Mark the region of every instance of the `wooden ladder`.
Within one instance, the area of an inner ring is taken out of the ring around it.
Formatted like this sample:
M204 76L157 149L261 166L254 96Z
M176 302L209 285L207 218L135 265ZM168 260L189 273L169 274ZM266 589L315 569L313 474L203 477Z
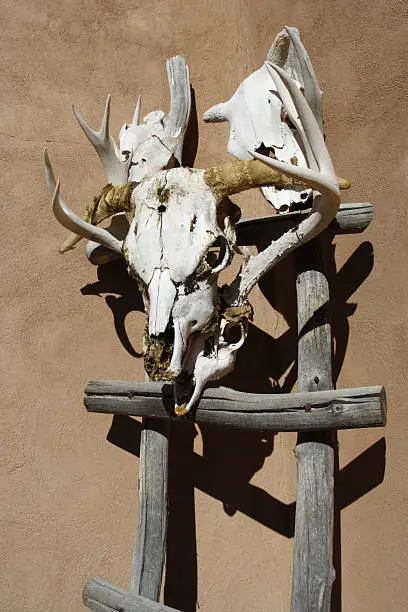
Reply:
M329 313L329 287L325 265L332 255L327 255L333 234L362 232L372 220L372 206L368 203L343 205L331 226L322 235L295 252L297 267L298 371L298 393L280 394L248 394L220 387L206 390L195 413L181 419L200 424L213 423L221 426L277 432L298 431L298 437L295 452L298 468L291 612L330 611L331 589L334 578L333 555L334 471L337 458L336 433L337 429L384 426L386 421L386 400L384 390L381 386L333 390L331 332ZM173 396L170 384L111 381L90 381L86 387L84 403L88 411L143 417L140 460L138 526L131 573L130 588L126 591L98 578L91 580L83 589L83 603L94 612L131 612L176 611L158 602L165 557L167 514L168 420L181 421L173 415ZM255 244L265 238L268 242L295 225L305 213L293 213L288 215L241 221L237 226L238 244L243 245Z

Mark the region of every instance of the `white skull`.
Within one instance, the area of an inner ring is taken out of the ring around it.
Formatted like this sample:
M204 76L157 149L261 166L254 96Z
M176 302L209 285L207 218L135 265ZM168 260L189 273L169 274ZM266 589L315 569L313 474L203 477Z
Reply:
M269 62L259 71L255 80L264 83L271 106L270 81L274 83L273 96L278 95L292 123L297 127L302 151L307 153L309 166L297 165L301 154L287 160L285 156L266 157L255 150L249 152L256 160L245 160L247 147L253 148L252 137L253 121L246 122L240 137L238 127L233 126L233 138L242 140L244 159L203 170L172 167L175 156L180 163L180 149L190 110L190 93L187 68L182 58L173 58L168 65L172 104L166 119L161 111L150 113L139 126L140 98L137 104L132 124L123 128L120 137L120 153L109 136L109 96L100 130L92 130L75 110L78 121L97 152L107 172L110 199L102 203L108 209L133 213L132 221L124 241L112 231L97 226L76 216L62 196L46 154L45 163L47 184L53 195L53 210L58 222L78 236L87 238L124 257L130 274L136 278L144 298L148 320L145 336L145 367L150 379L175 381L176 413L182 414L190 409L198 399L207 381L219 378L232 369L237 351L245 339L248 319L252 313L246 298L261 277L286 255L324 230L335 216L340 203L339 184L322 134L316 83L313 72L307 75L314 83L313 91L301 93L298 85L279 65ZM235 244L235 225L238 209L227 197L256 186L277 189L296 188L303 192L305 187L319 191L309 215L255 256L247 252L238 275L230 285L219 289L217 283L219 273L229 264ZM230 118L228 108L247 94L246 85L232 100L207 112L207 119L241 121L242 114L238 104ZM290 135L278 112L271 115L273 137L269 143L265 127L260 135L265 146L282 148L279 136ZM228 340L228 330L235 327L241 332L238 340ZM300 59L309 58L300 43L294 39ZM256 106L244 102L250 116ZM308 96L313 104L314 112L308 105ZM248 124L251 142L246 140Z
M147 332L145 338L145 364L148 375L153 379L177 380L192 372L191 354L195 352L193 345L198 344L202 348L203 338L213 337L217 346L220 333L220 308L217 283L218 274L229 264L236 235L226 206L220 215L219 201L204 180L204 171L185 168L176 168L160 172L150 179L146 179L133 190L134 217L124 243L123 250L130 274L136 278L144 296L148 318ZM233 217L237 208L231 204L230 212Z
M163 121L164 115L164 111L153 111L144 117L143 122L139 124L138 119L139 109L137 108L131 124L125 124L123 125L119 134L119 148L126 161L130 155L131 157L141 143L152 136L156 136L160 138L164 136L164 126Z
M122 128L119 135L120 152L124 161L129 163L129 171L128 180L138 182L150 177L155 173L163 169L174 166L175 159L174 154L179 144L179 140L177 137L166 135L165 128L163 123L164 111L153 111L145 116L142 124L138 124L134 121L131 125L125 124Z
M233 370L236 358L236 353L245 341L247 333L247 326L244 322L237 323L230 323L221 317L218 339L207 335L200 335L200 341L195 342L186 355L184 365L187 372L192 374L193 391L185 397L185 388L183 384L175 383L176 414L182 414L189 411L199 400L206 384L211 381L215 381L225 376ZM236 342L228 342L228 329L239 327L240 336Z

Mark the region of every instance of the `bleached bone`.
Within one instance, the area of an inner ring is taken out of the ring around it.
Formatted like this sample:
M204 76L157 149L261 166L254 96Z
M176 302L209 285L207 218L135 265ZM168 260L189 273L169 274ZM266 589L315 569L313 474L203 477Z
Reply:
M178 147L175 152L175 156L179 163L182 164L182 149L183 141L190 117L191 109L191 91L189 75L189 70L182 56L176 56L167 60L166 65L170 90L170 109L169 114L164 118L165 136L178 137Z
M277 261L324 229L335 215L339 204L339 184L319 126L297 82L278 66L268 62L262 70L275 87L277 99L283 101L286 111L297 128L298 146L306 153L308 165L301 166L264 156L256 151L249 151L247 160L240 160L204 170L172 167L161 168L176 154L184 132L165 136L165 129L178 130L186 116L168 119L159 111L150 114L139 124L140 102L134 114L133 137L128 127L129 158L137 169L144 151L150 151L151 157L134 182L114 188L122 195L115 201L133 216L123 243L105 230L79 219L60 196L48 158L45 157L47 184L54 193L53 202L55 216L68 229L94 240L115 252L123 254L129 272L137 281L143 297L148 319L144 342L145 369L151 380L171 380L175 382L178 413L191 409L206 383L223 375L232 369L237 351L244 341L251 310L246 300L251 288ZM235 246L235 225L241 211L227 197L256 186L273 186L277 189L298 187L318 191L310 215L294 230L288 232L255 257L248 254L238 276L229 287L219 290L217 283L219 274L230 262ZM277 58L286 66L291 61L295 72L297 59L290 60L294 45L290 46L286 61L287 36L282 34L268 56ZM227 344L225 333L226 320L240 326L241 336L239 342ZM132 140L143 131L149 135L133 149ZM151 134L152 125L161 135ZM218 108L220 117L224 108Z
M144 117L143 122L139 124L140 106L140 98L131 124L126 124L122 127L119 137L121 153L124 159L130 159L131 164L129 176L129 180L141 180L153 175L157 171L167 168L173 155L180 165L184 135L188 125L191 109L191 96L188 66L182 56L176 56L166 61L170 93L170 111L166 117L164 111L153 111ZM160 151L159 142L165 145L169 150L166 158L165 149ZM170 139L175 139L170 147Z
M108 182L114 185L119 185L128 181L128 170L129 162L123 162L118 158L114 144L111 139L109 133L110 101L110 93L106 101L104 114L100 130L96 131L89 127L78 111L73 107L73 112L77 120L83 131L95 149L107 174Z
M131 125L123 125L119 136L120 150L109 134L110 94L107 98L101 129L97 132L90 128L73 106L73 111L83 131L94 147L106 171L109 183L113 185L120 185L130 181L140 181L163 169L173 167L176 160L181 163L183 139L188 125L191 108L191 94L188 68L183 57L177 56L166 61L171 98L169 115L165 116L163 111L153 111L144 117L142 124L139 123L141 107L141 96L138 97ZM75 235L67 237L59 251L64 252L73 248L83 236ZM99 219L96 213L96 219L86 219L97 224L107 217L103 216Z
M174 137L168 137L150 136L141 142L135 150L132 155L129 173L129 181L141 182L144 179L152 177L155 173L167 168L175 166L175 152L179 145L178 139Z
M114 252L122 253L122 242L117 240L114 236L104 229L93 225L87 222L75 215L67 203L59 194L59 182L56 182L47 151L46 149L44 153L45 175L48 188L53 195L53 211L56 218L65 228L80 236L103 245Z
M78 111L72 106L73 112L82 130L95 149L105 170L107 176L108 182L115 186L126 183L128 179L129 168L131 160L122 161L119 151L116 144L109 134L110 104L110 93L106 100L103 120L98 132L89 127ZM83 236L77 235L67 237L60 249L60 253L74 248ZM140 107L140 96L138 102L135 113L135 117ZM54 189L50 191L53 193Z
M141 95L138 96L140 97L138 97L135 109L132 122L133 124L138 125L139 123L140 114L141 106Z
M132 208L134 216L122 249L130 274L136 278L143 295L148 313L148 333L145 339L145 361L147 371L151 379L165 379L176 380L183 375L185 355L190 343L201 334L210 334L215 338L219 337L220 319L218 311L218 294L217 279L220 272L229 264L235 241L233 226L238 217L236 206L225 199L225 193L209 180L209 176L218 176L217 171L193 170L186 168L175 168L155 173L153 177L146 178L134 187L131 197ZM90 237L94 238L95 229L99 231L97 241L110 248L112 237L107 231L85 223L65 208L58 216L59 221L75 231L75 223L80 222L78 233L86 234L86 227ZM269 168L258 161L248 162L233 162L241 168L241 175L234 191L249 187L244 185L248 164L258 166L271 182L284 185L289 179L280 172ZM226 359L214 370L214 374L229 367L230 361ZM220 176L226 178L221 168ZM171 329L171 337L166 337Z
M228 265L233 247L231 228L231 220L236 218L236 207L225 200L225 194L250 188L253 175L248 181L248 168L255 169L256 180L284 185L291 181L303 183L332 195L337 184L320 131L314 132L316 124L312 114L296 85L293 91L289 80L287 84L304 127L305 133L322 172L333 173L334 179L325 180L323 175L306 168L292 167L267 158L273 169L258 161L234 162L237 173L228 174L229 164L208 171L176 168L159 172L136 185L131 196L134 217L123 245L123 252L129 271L138 281L146 302L149 320L149 334L146 340L147 371L151 379L177 379L183 374L183 358L193 335L211 332L217 338L220 322L217 313L217 279L219 272ZM94 238L95 229L99 231L97 241L109 247L112 237L107 231L85 223L65 208L57 216L58 220L74 231L79 221L78 233ZM246 292L239 292L235 303L242 303L256 280L251 279ZM167 341L161 339L171 326L174 337ZM245 274L252 266L251 259L241 273L241 279L246 279ZM296 234L289 234L297 239L291 243L291 249L300 244ZM315 207L309 219L319 211ZM214 255L211 250L216 246L218 252ZM268 249L257 258L269 254ZM258 279L266 268L259 270ZM168 360L162 359L167 350ZM300 227L307 227L307 220ZM280 71L281 79L287 79Z
M304 153L293 131L287 122L283 120L284 108L273 79L264 64L243 81L231 99L224 103L215 105L203 115L206 122L229 120L230 124L230 137L227 151L240 160L250 160L252 155L248 152L253 150L262 152L269 150L281 161L307 167L307 162ZM277 210L282 212L289 210L292 205L304 201L310 194L310 190L290 186L279 190L272 186L261 188L263 195ZM268 54L268 58L276 60L277 64L283 67L287 60L291 38L286 29L278 34Z
M148 141L157 143L164 138L164 126L163 121L164 115L164 111L153 111L144 117L141 123L135 121L135 115L131 124L124 124L121 129L119 135L119 149L123 159L129 162L129 180L131 180L132 172L132 167L137 166L140 159L136 159L136 153L140 148L142 144ZM154 154L148 154L151 152L147 151L142 155L144 162L146 175L152 175L157 169L157 163L153 168L154 160ZM165 167L170 156L165 161L164 167ZM140 103L139 105L139 114L140 112ZM139 119L138 113L136 118ZM164 168L158 167L159 170Z
M288 35L288 28L286 27L277 34L267 55L267 60L283 68L287 65L288 58L290 51L290 39Z
M320 89L318 83L312 64L306 50L301 41L299 31L297 28L285 26L285 30L288 34L291 40L292 44L289 49L286 65L282 67L279 62L274 61L274 58L268 54L267 62L274 64L285 69L288 74L301 83L304 95L313 113L321 132L323 133L323 93Z
M123 257L123 254L115 252L100 244L91 240L88 240L85 252L88 261L94 265L100 265L119 260ZM105 229L107 231L120 241L123 241L129 230L129 222L125 213L115 214L111 219L110 226Z
M153 355L151 363L148 356L148 373L151 379L164 378L176 379L183 371L183 361L191 335L203 332L209 326L217 326L217 276L228 265L233 247L231 232L227 232L229 215L237 211L233 204L224 210L223 226L219 225L220 216L219 201L205 181L203 170L192 170L185 168L175 168L161 172L137 185L133 191L134 217L124 244L124 253L130 273L137 279L142 290L148 298L149 337L145 341L147 345L146 354L151 356L157 349L157 344L153 337L159 337L169 327L173 329L172 348L167 364L157 363Z
M323 194L314 198L312 209L308 217L293 231L289 231L256 256L249 256L245 262L237 278L231 286L227 299L232 303L240 303L246 300L248 294L261 277L268 271L281 259L296 248L310 240L326 228L335 216L340 204L340 197L338 181L334 171L333 165L318 124L306 100L298 89L297 85L282 69L275 65L268 64L268 68L279 77L275 81L281 95L285 95L285 88L290 95L297 111L304 130L304 137L313 154L318 170L289 165L253 152L254 157L276 170L283 172L290 176L308 182L311 187Z
M223 335L227 323L225 320L221 322L221 334L218 345L208 355L203 348L196 356L193 374L194 391L189 401L181 405L175 404L175 412L179 417L190 411L199 400L204 388L208 382L215 381L225 376L233 370L236 358L236 354L239 349L244 343L247 335L243 323L239 324L241 335L240 339L235 343L227 343Z
M69 206L59 194L60 186L60 182L58 178L53 197L52 206L53 212L56 218L65 228L106 246L113 251L122 254L122 242L118 240L107 231L103 229L85 222L73 213ZM90 227L94 229L91 232Z

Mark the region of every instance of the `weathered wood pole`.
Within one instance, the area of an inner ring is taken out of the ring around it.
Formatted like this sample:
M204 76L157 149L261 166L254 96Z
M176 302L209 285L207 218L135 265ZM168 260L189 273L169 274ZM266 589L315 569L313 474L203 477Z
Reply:
M90 412L108 413L158 419L171 420L181 423L213 424L243 429L282 431L315 431L380 426L384 426L386 421L386 400L384 388L379 386L326 391L280 394L251 394L220 387L205 390L197 409L184 418L178 417L174 414L174 406L173 392L170 385L152 382L147 384L124 381L90 381L86 388L84 402Z
M133 595L126 591L99 578L95 578L85 585L83 596L83 604L94 612L180 612L175 609L153 601L139 595Z
M160 593L165 555L165 548L167 521L167 489L168 467L168 422L159 420L144 419L141 440L139 478L139 499L137 532L132 564L130 590L131 594L140 595L153 601L158 601Z
M333 436L328 432L301 432L298 437L295 453L298 465L298 474L291 612L326 612L330 611L331 589L334 578L333 561L333 517L334 493L333 489L334 463ZM323 261L328 239L327 232L303 247L296 253L297 273L298 343L298 386L300 392L307 391L329 390L333 388L331 361L331 330L329 316L329 288Z

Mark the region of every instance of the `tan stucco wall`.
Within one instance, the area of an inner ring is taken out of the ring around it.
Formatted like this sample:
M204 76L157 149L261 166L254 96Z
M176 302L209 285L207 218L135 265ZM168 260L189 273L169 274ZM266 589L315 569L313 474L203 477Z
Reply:
M376 218L363 236L342 237L335 240L338 269L359 249L340 277L335 308L344 313L344 298L359 305L350 319L350 337L338 387L386 384L389 403L388 429L340 433L340 465L344 467L386 435L387 459L384 483L362 495L381 474L383 445L379 443L344 473L343 497L352 501L341 514L343 612L408 610L407 578L406 364L408 344L407 311L407 221L404 171L406 167L406 11L404 2L235 0L126 2L122 0L100 1L3 0L1 45L3 104L1 113L2 185L1 259L3 404L1 470L2 527L0 609L22 612L81 611L81 589L90 578L99 575L120 586L127 587L136 519L138 458L106 440L112 420L110 416L86 414L81 396L88 378L143 379L142 363L122 348L105 295L82 295L80 288L97 281L97 269L88 264L81 248L61 257L56 250L64 234L53 218L43 178L41 151L47 145L67 198L79 211L105 181L99 163L71 114L73 101L92 125L98 125L107 91L113 94L112 133L116 135L124 119L130 120L137 94L143 92L143 109L167 108L168 96L164 60L177 52L186 56L196 94L199 130L197 168L226 159L227 125L203 125L202 111L231 95L242 78L259 65L281 24L298 25L325 94L326 139L339 174L354 181L343 201L374 201ZM201 611L289 610L292 540L280 534L287 507L295 500L294 434L281 434L271 438L205 431L203 461L192 464L188 452L172 459L179 478L173 488L180 505L172 533L171 570L167 588L168 603L191 610L192 589L187 578L194 568L188 500L191 481L198 482L195 497L197 515L198 599ZM262 391L290 362L294 336L287 335L289 346L272 341L284 332L286 307L274 311L258 288L252 298L257 310L250 348L254 364L257 351L264 351L248 385ZM125 324L136 351L141 347L142 312L131 312ZM246 216L268 213L258 194L237 197ZM293 286L277 273L281 283L269 297L275 303L293 298ZM242 511L226 513L216 495ZM374 244L374 265L372 273L370 249L365 240ZM202 453L201 433L196 438L196 453ZM132 428L122 426L132 447ZM180 438L180 454L190 443ZM356 279L369 275L360 287Z

